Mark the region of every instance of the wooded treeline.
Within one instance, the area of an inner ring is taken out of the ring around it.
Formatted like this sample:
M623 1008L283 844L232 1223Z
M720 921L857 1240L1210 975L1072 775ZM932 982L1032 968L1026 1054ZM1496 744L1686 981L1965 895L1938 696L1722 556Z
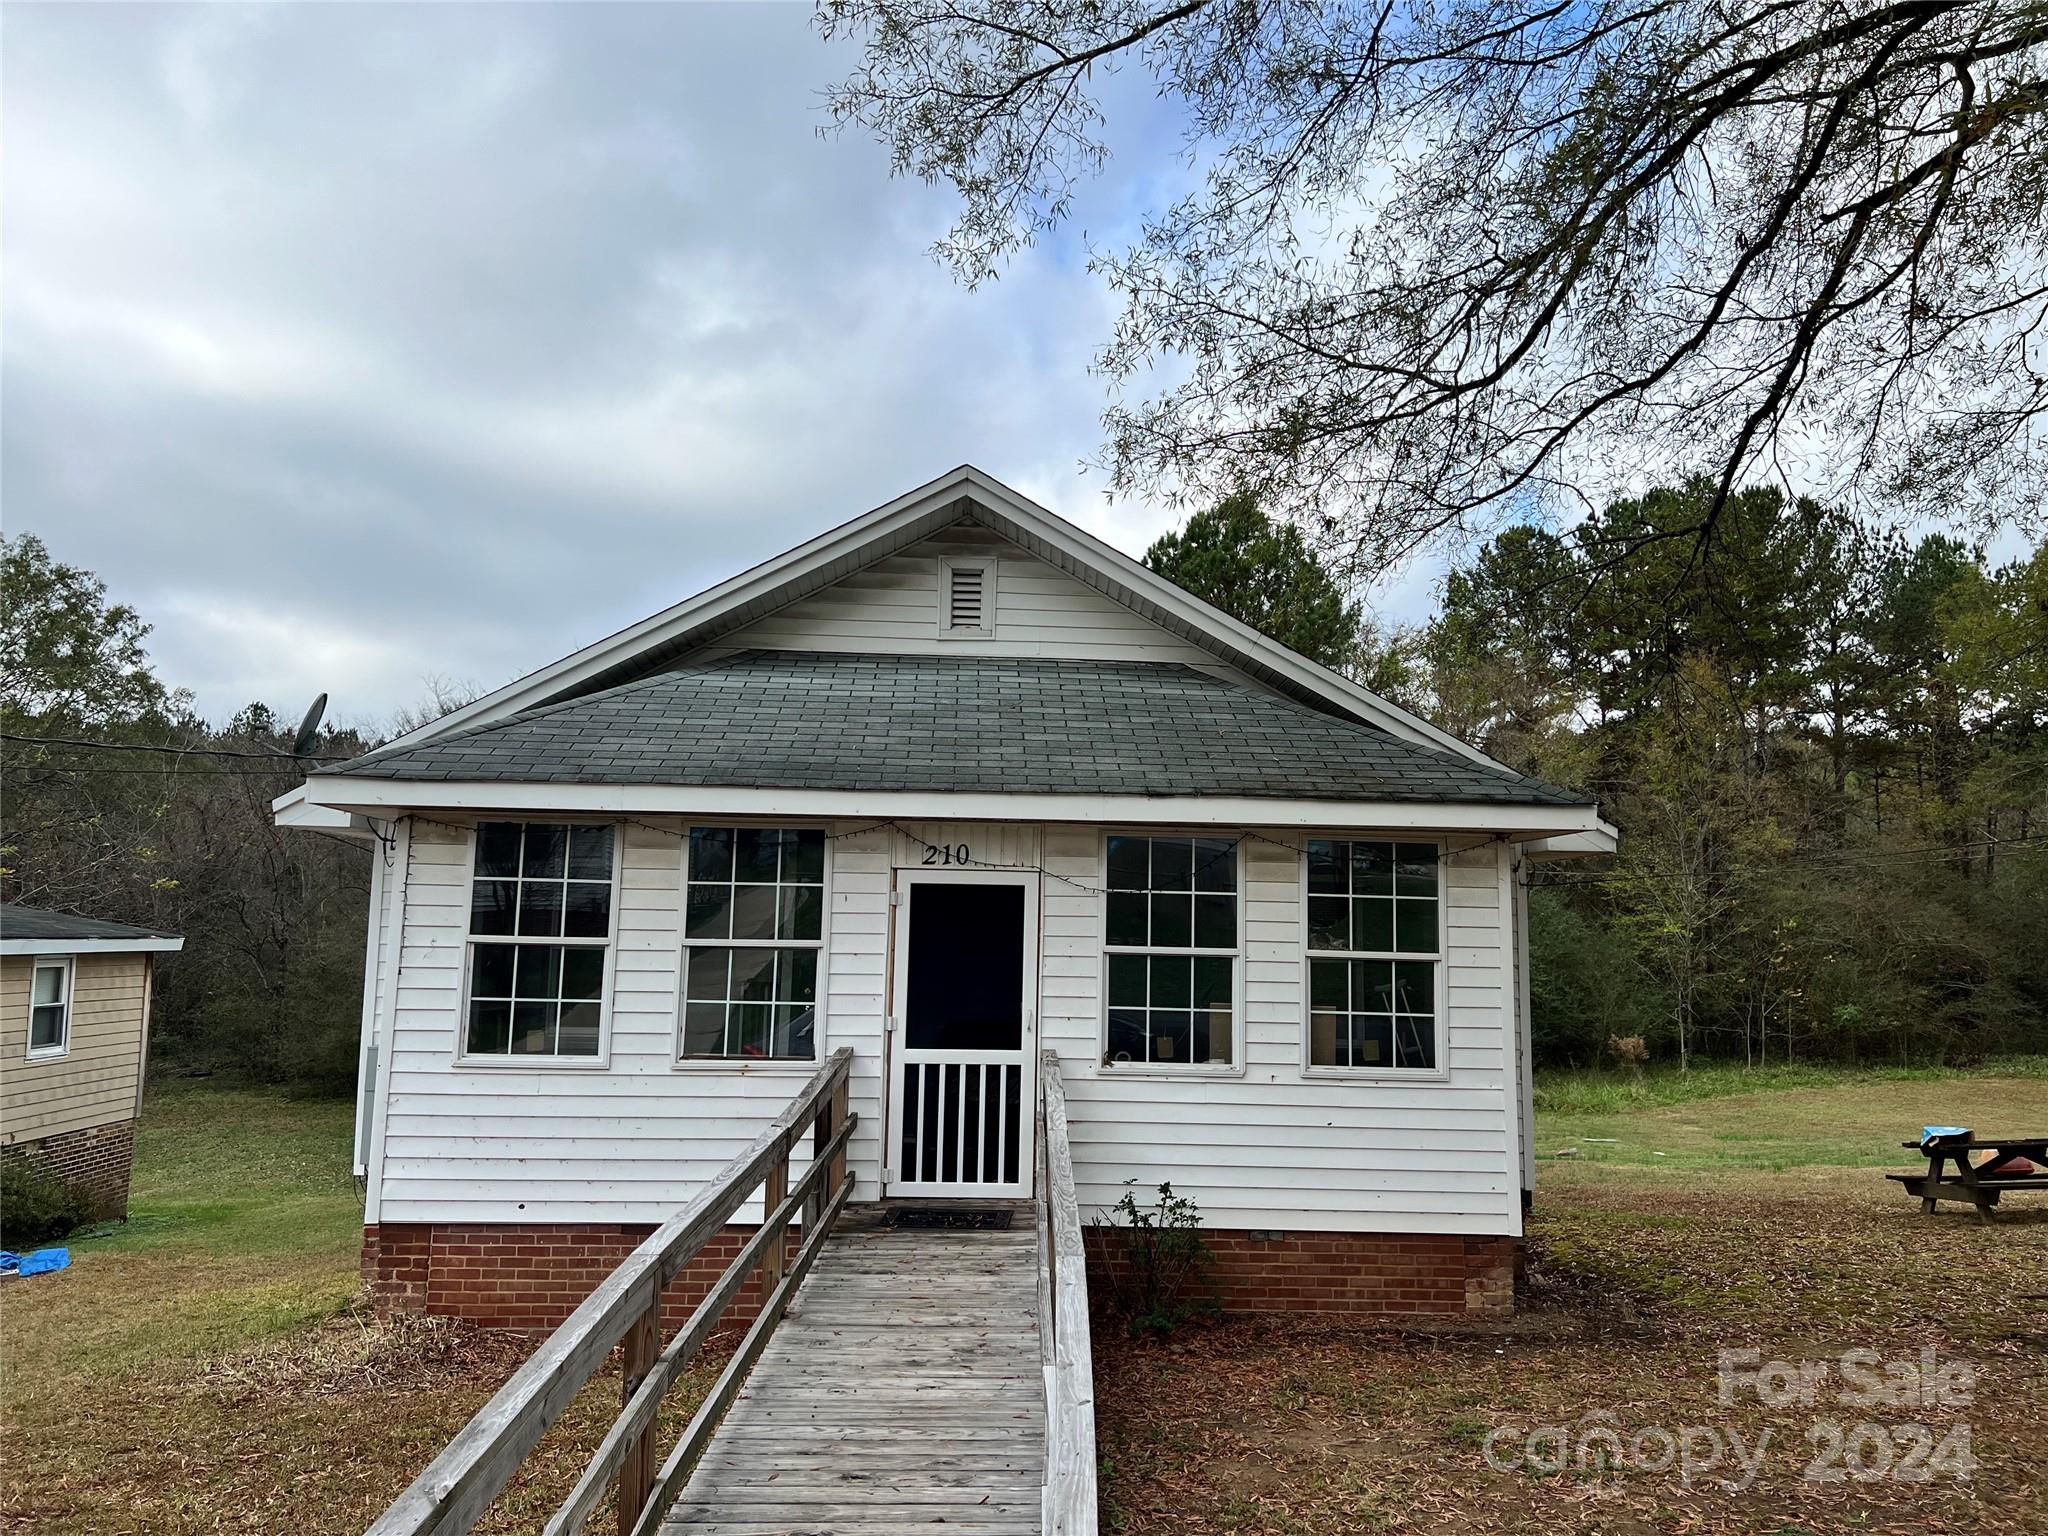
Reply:
M1619 856L1598 866L1546 866L1532 909L1534 1024L1541 1058L1590 1064L1607 1054L1609 1037L1643 1036L1655 1058L1938 1060L2048 1047L2048 545L1998 569L1956 538L1879 532L1840 511L1756 489L1734 499L1711 545L1671 533L1693 526L1712 488L1705 483L1617 504L1567 533L1510 527L1448 579L1440 616L1421 630L1376 639L1358 659L1367 679L1517 768L1594 793L1622 834Z
M198 718L187 695L167 688L150 667L143 645L148 627L132 608L107 602L104 586L89 574L53 561L39 540L24 534L0 548L0 740L0 900L173 929L188 940L182 953L157 957L150 1062L156 1072L212 1071L345 1093L355 1078L371 850L360 844L275 827L269 801L304 781L304 763L292 753L298 723L255 703L221 726ZM371 745L360 732L320 732L309 754L333 761Z

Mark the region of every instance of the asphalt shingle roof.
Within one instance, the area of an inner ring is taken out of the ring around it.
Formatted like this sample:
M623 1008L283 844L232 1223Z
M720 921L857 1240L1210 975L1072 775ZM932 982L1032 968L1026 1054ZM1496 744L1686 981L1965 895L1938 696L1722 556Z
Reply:
M138 940L178 937L163 931L109 922L11 904L0 904L0 938L23 940Z
M326 775L436 781L491 781L907 791L1204 796L1564 804L1588 804L1585 798L1501 768L1491 769L1180 665L975 657L861 655L756 651L685 668L406 748L378 752L321 770Z

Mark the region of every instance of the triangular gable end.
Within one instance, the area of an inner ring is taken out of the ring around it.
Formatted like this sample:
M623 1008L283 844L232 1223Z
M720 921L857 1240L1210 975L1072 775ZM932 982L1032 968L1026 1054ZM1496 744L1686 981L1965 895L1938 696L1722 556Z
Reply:
M415 745L547 704L562 702L674 667L689 657L738 648L775 632L776 616L796 614L828 589L905 553L959 523L984 529L1151 625L1172 643L1230 669L1286 698L1491 767L1487 755L1343 677L1265 637L975 468L963 467L392 741L387 748Z

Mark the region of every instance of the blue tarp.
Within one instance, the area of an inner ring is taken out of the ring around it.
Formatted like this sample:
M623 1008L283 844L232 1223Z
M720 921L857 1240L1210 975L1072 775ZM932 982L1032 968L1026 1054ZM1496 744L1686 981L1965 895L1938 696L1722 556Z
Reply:
M0 1250L0 1275L18 1274L24 1277L68 1267L71 1261L68 1248L37 1249L26 1256Z

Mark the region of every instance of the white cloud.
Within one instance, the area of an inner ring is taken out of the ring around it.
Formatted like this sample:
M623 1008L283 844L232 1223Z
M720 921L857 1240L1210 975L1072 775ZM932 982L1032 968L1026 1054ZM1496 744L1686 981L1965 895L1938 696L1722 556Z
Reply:
M885 153L857 136L819 139L818 93L846 62L815 40L802 7L470 7L269 7L260 25L214 9L55 7L10 13L4 79L6 228L0 477L9 529L31 528L152 618L159 670L219 717L258 697L289 710L330 689L338 718L379 717L416 696L428 672L495 682L540 664L965 460L978 463L1135 554L1170 522L1158 508L1102 501L1100 478L1077 467L1096 445L1103 388L1086 370L1112 305L1065 240L1029 255L983 292L963 292L926 254L952 211L943 193L888 178ZM1087 223L1102 237L1138 206L1113 173Z

